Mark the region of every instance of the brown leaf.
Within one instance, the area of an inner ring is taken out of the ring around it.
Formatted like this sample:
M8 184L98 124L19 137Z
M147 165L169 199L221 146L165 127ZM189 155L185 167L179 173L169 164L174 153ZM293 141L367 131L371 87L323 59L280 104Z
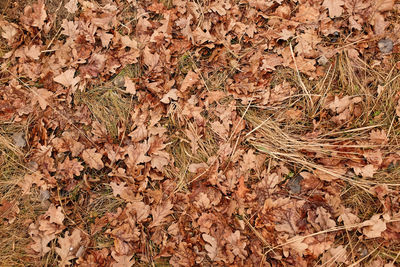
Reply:
M213 237L207 234L202 234L202 238L209 244L204 245L207 252L207 254L210 258L212 261L217 257L218 253L218 246L216 238Z
M55 248L56 253L60 256L61 260L59 264L61 265L59 266L65 266L71 264L70 260L76 258L75 254L77 249L78 249L81 241L80 232L80 230L76 229L75 228L70 236L68 231L67 231L64 238L59 237L58 240L58 244L61 246Z
M136 86L132 79L127 76L125 76L124 79L124 87L126 88L126 92L131 94L134 95L136 94Z
M364 235L368 238L376 238L381 237L382 232L386 230L387 229L386 224L386 223L383 218L382 220L380 217L382 216L379 214L375 214L370 218L372 219L363 222L362 225L365 226L366 226L363 230Z
M116 255L118 254L114 251L113 250L111 254L112 256L116 262L112 263L111 267L130 267L134 265L135 263L135 257L134 259L133 255Z
M53 93L45 89L32 89L33 91L33 96L32 103L34 104L38 102L42 110L45 110L46 108L49 104L48 99L53 96Z
M378 11L382 12L386 11L390 11L394 8L395 0L377 0L376 3L376 4Z
M56 208L54 205L55 204L51 204L48 210L45 214L46 217L49 217L49 221L50 223L54 223L59 225L63 225L63 221L65 217L62 211L62 207L60 206Z
M376 170L376 169L373 164L369 164L363 167L353 167L354 171L356 175L360 175L365 178L372 178Z
M80 162L75 158L71 160L70 161L69 155L64 161L64 162L59 165L57 169L58 169L58 171L68 179L73 179L74 176L79 176L81 171L84 169L84 168Z
M227 240L230 245L231 248L234 255L238 256L243 259L245 259L247 256L247 251L245 250L246 244L246 242L245 241L241 241L240 235L240 231L236 230L236 231L229 236L228 236Z
M370 141L376 144L387 144L388 142L388 138L386 133L385 130L381 129L383 130L372 130L370 134Z
M74 14L78 9L77 3L78 4L77 0L70 0L69 2L64 5L64 6L69 13Z
M82 152L82 157L85 162L86 163L90 166L89 167L99 170L103 168L104 166L103 162L102 161L102 154L98 153L97 153L95 148L91 149L87 149Z
M239 184L236 192L237 194L240 198L244 198L245 197L248 190L248 189L245 184L244 181L244 175L241 175L239 179Z
M178 95L177 94L178 90L176 89L172 89L162 97L161 102L165 104L169 104L171 100L171 99L176 101L178 99Z
M162 204L157 205L155 208L153 208L151 212L153 219L149 227L153 227L161 225L165 220L167 216L173 213L173 211L171 210L173 207L173 205L170 200L168 200Z
M36 3L32 4L32 6L26 6L24 10L24 15L21 17L21 21L26 25L30 26L37 27L42 30L42 28L45 23L47 16L45 9L44 0L40 0Z
M144 48L143 60L146 66L147 65L149 67L149 71L150 71L158 64L160 56L156 53L151 53L149 48L147 45L145 49Z
M185 91L189 88L195 84L199 81L199 76L195 73L193 71L189 71L182 83L180 90L180 91L184 92Z
M343 12L343 10L342 6L344 5L344 1L340 0L324 0L324 1L322 5L328 9L329 13L329 17L331 17L332 18L341 16Z
M74 78L75 70L73 69L68 69L68 70L62 73L54 78L54 81L61 84L66 87L74 87L80 80L79 76Z
M18 183L18 185L22 188L23 194L30 194L30 190L33 184L37 184L36 185L41 187L45 187L45 181L41 179L43 179L44 178L42 174L38 171L35 172L31 174L27 174L25 175L23 180Z

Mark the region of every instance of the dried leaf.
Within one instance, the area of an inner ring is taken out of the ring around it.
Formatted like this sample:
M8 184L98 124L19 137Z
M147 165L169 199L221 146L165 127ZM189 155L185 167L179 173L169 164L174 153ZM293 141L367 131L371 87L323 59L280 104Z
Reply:
M78 4L77 0L70 0L69 2L64 5L64 6L69 13L74 14L78 9L77 3Z
M34 104L38 102L42 110L45 110L48 105L49 105L48 99L52 97L53 95L53 93L45 89L32 89L33 91L33 96L32 103Z
M205 245L205 248L207 252L207 254L210 258L212 261L217 257L218 253L218 246L216 238L213 237L207 234L202 234L202 237L208 244Z
M60 206L56 208L52 203L45 215L47 217L49 217L49 222L51 223L55 223L59 225L63 225L63 221L65 217L62 210L62 207Z
M332 18L341 16L343 12L343 10L342 6L344 5L344 1L340 0L324 0L324 1L322 5L328 9L329 13L329 17L331 17Z
M136 86L132 79L127 76L124 77L124 83L125 81L124 85L126 89L127 93L129 93L133 95L137 94L136 93Z
M199 81L199 76L195 73L193 71L189 71L182 83L181 88L180 86L180 91L184 92L189 88L195 84Z
M370 218L372 219L363 222L362 225L367 227L365 227L363 228L363 232L366 237L369 238L376 238L381 237L382 232L386 230L387 228L386 223L383 219L379 218L382 216L379 214L375 214Z
M91 149L87 149L82 152L82 157L85 162L86 163L90 166L89 167L99 170L103 168L104 166L103 162L102 161L102 154L98 153L97 153L95 148Z
M173 212L171 209L173 208L173 204L169 201L171 200L168 200L163 203L156 206L151 212L153 219L150 225L150 227L155 227L161 225L165 220L167 216L173 213Z
M80 80L79 76L74 78L75 70L73 69L68 69L68 70L62 73L54 78L54 81L61 84L66 87L74 87Z
M81 239L80 234L80 230L76 229L75 228L70 236L68 231L67 231L64 238L59 237L58 240L58 244L61 246L55 248L56 253L60 256L61 260L59 264L61 265L59 266L65 266L71 264L70 260L76 258L75 252L80 246Z

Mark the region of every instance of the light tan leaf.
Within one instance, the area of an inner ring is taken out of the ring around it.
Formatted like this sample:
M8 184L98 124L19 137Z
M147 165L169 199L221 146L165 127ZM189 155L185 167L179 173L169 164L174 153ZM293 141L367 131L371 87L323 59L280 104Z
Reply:
M180 91L184 92L185 91L190 87L194 85L194 84L198 82L199 78L199 76L195 73L193 71L189 71L189 72L186 76L182 83L180 90Z
M382 216L379 214L375 214L370 218L372 219L363 222L362 225L366 226L363 230L364 235L368 238L376 238L381 237L382 232L386 230L387 229L386 224L386 223L383 219L379 218Z
M54 239L56 238L55 234L51 234L49 235L40 235L32 236L32 238L34 242L30 247L35 251L41 256L43 256L50 251L51 251L50 247L48 247L48 243Z
M347 226L353 225L360 222L360 219L356 215L352 213L350 208L346 208L341 214L338 218L339 223L340 222L343 221L344 226L349 227Z
M151 155L151 167L154 168L155 168L160 171L163 171L165 166L167 166L169 163L169 153L164 151L159 151Z
M59 164L59 165L57 169L60 173L62 175L66 178L69 179L73 179L75 175L76 176L79 176L81 171L84 169L84 168L80 162L75 158L71 160L70 159L68 155L67 157L63 163Z
M30 190L33 184L36 184L37 186L41 186L41 187L45 185L45 183L43 179L43 175L38 171L35 172L31 174L27 174L25 175L23 180L18 183L18 185L22 188L23 194L30 194Z
M218 253L218 246L216 238L213 237L207 234L202 234L202 237L208 244L205 245L205 248L207 252L207 255L211 258L209 259L213 260L217 257Z
M381 12L390 11L394 8L395 0L377 0L376 2L377 10Z
M130 267L134 265L135 263L135 257L134 259L133 255L116 255L118 254L114 251L112 251L111 254L114 259L117 262L112 263L111 267Z
M114 35L110 34L103 30L98 30L97 34L100 38L103 47L108 47L108 44L109 46L111 39L112 41L113 36Z
M143 60L146 66L147 65L149 67L149 71L150 71L157 65L160 56L156 53L151 53L150 49L146 46L145 50L144 48Z
M245 259L247 256L247 251L245 250L246 244L246 242L241 240L240 237L240 231L237 230L229 236L227 238L228 243L229 243L232 250L233 254L240 257L240 258Z
M133 95L137 94L136 93L136 86L133 80L127 76L125 76L124 79L124 86L126 89L127 93L129 93Z
M60 256L61 260L60 262L60 266L65 266L71 264L70 260L76 258L75 254L77 249L79 248L79 245L81 241L80 230L76 229L75 228L70 236L68 231L67 231L64 238L59 237L58 240L58 244L61 246L55 248L56 253Z
M25 47L24 49L25 55L34 60L38 60L41 54L40 48L41 47L37 45L33 45L30 47Z
M63 225L63 221L65 217L62 211L62 207L60 206L56 208L53 203L51 205L45 215L49 217L49 222L51 223L55 223L59 225Z
M74 87L80 80L79 76L74 78L75 70L73 69L68 69L68 70L62 73L54 78L54 81L61 84L66 87L70 87L70 86Z
M165 94L161 100L161 102L165 104L169 104L171 100L171 99L176 101L178 99L178 95L177 94L178 90L176 89L172 89L166 94Z
M149 227L153 227L161 225L165 220L167 216L173 213L173 211L171 210L173 207L173 205L170 200L167 200L167 201L163 203L158 205L154 208L153 208L151 212L153 219Z
M42 110L45 110L48 105L49 105L48 100L49 98L53 96L53 93L45 89L31 89L35 92L33 92L33 96L32 103L34 104L38 102Z
M331 17L332 18L341 16L343 12L343 10L342 6L344 5L344 1L340 0L324 0L324 1L322 5L328 9L329 13L329 17Z
M315 221L325 230L326 229L332 228L336 226L336 222L330 218L331 216L331 215L327 210L322 207L318 207L316 211L317 217Z
M77 3L78 4L77 0L70 0L69 2L64 5L66 6L64 6L69 13L74 14L78 9Z
M208 168L208 164L204 162L200 163L193 163L188 166L188 171L192 173L198 173L196 172L200 169L206 169Z
M150 212L150 206L141 201L138 201L130 203L126 206L129 208L133 208L136 212L136 218L137 222L140 222L144 220L149 216Z
M97 153L95 148L91 149L87 149L82 152L82 156L83 160L89 165L89 167L96 169L97 170L103 169L104 165L101 158L102 158L102 154L98 153Z
M137 49L137 42L134 40L130 39L130 37L125 35L121 37L121 42L124 48L125 47L131 47L129 48Z
M291 241L291 243L287 246L294 250L301 255L303 255L305 251L308 247L309 246L305 243L303 243L304 240L305 239L300 236L296 236L287 241Z
M2 31L1 36L6 39L9 43L10 45L12 41L13 41L15 36L17 35L18 31L18 29L13 26L12 25L8 23L3 23L5 24L0 24Z
M377 35L384 34L386 28L389 24L386 20L385 22L385 17L380 13L376 12L373 17L373 19L371 23L373 25L375 34Z
M376 169L373 164L369 164L363 167L353 167L354 171L356 175L360 175L365 178L372 178L376 170Z
M387 144L388 142L388 138L386 133L385 130L372 130L370 134L370 141L376 144Z

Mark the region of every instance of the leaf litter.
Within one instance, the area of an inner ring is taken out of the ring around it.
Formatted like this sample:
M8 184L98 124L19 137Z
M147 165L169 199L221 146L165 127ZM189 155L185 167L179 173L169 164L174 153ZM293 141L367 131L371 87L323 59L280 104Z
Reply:
M400 72L398 35L400 4L395 1L351 1L347 0L289 1L156 1L114 0L100 1L72 0L58 3L39 0L5 4L0 23L1 86L0 116L1 210L1 236L4 240L0 256L4 265L105 266L167 265L178 266L302 266L319 265L386 266L398 264L400 210L399 201Z

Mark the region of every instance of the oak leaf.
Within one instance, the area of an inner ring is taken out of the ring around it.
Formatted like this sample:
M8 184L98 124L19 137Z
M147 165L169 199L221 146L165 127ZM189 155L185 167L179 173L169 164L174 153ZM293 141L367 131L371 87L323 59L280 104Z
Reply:
M81 241L80 230L76 229L75 228L70 236L68 231L67 231L64 238L59 237L58 240L58 244L61 246L55 248L56 253L60 256L61 260L60 262L60 266L65 266L71 264L70 260L76 258L76 254L75 253L78 248Z
M103 168L104 166L104 165L101 158L102 158L102 154L98 153L97 153L95 148L91 149L87 149L82 152L82 157L85 162L86 163L90 166L89 167L99 170Z
M199 78L199 76L195 73L193 71L189 71L189 72L185 77L185 78L182 83L180 90L180 91L184 92L185 91L192 86L198 82Z
M60 74L54 78L54 81L61 84L66 87L74 87L80 80L79 76L74 78L75 70L73 69L69 69L64 72Z
M237 188L237 192L236 190L237 195L241 198L244 198L245 197L248 190L249 190L246 186L244 182L244 175L241 175L239 179L239 184Z
M370 218L372 219L363 222L361 225L366 226L363 230L364 235L368 238L374 238L381 237L382 232L384 232L387 228L385 220L380 218L382 214L375 214Z
M62 226L65 217L62 211L62 207L60 206L56 208L54 204L51 204L51 205L48 210L45 214L46 217L49 217L49 221L50 223L54 223Z
M67 178L69 179L73 179L74 176L79 176L81 171L84 169L84 168L80 162L75 158L71 160L70 161L69 155L64 161L64 162L59 165L57 169L58 169L59 172Z
M150 225L150 227L153 227L161 225L165 220L167 216L173 213L173 211L171 210L173 207L173 205L170 200L168 200L162 204L157 205L155 208L153 208L151 212L153 219Z
M247 251L245 250L246 244L246 242L240 240L240 231L237 230L229 236L227 238L228 243L229 243L232 250L233 254L240 257L240 258L245 259L247 256Z
M66 6L64 6L69 13L74 14L78 9L77 3L78 4L77 0L70 0L69 2L64 5Z
M32 89L33 91L33 96L32 103L34 104L38 102L42 110L45 110L46 108L49 104L48 99L53 96L53 93L45 89Z
M176 101L178 99L178 95L177 94L178 90L176 89L171 89L169 92L164 95L160 101L165 104L169 104L171 101L171 99Z
M133 258L133 255L116 255L118 254L114 251L112 251L111 254L114 259L117 262L112 263L111 267L130 267L134 265L135 263L135 258Z
M216 238L213 237L207 234L202 234L202 238L209 244L204 245L207 252L207 254L210 258L212 261L217 257L218 253L218 244Z
M143 60L146 66L147 65L149 67L149 71L151 71L157 64L159 60L160 56L156 53L151 53L150 49L146 46L143 53Z
M324 0L324 1L322 5L328 9L329 13L329 17L331 17L332 18L341 16L343 12L343 10L342 6L344 5L344 1L340 0Z
M127 76L125 76L124 79L124 87L126 88L126 92L131 94L134 95L136 94L136 87L135 83L132 79Z
M372 178L376 170L376 169L373 164L369 164L363 167L353 167L354 171L356 175L360 175L365 178Z
M43 256L50 251L51 251L50 247L48 247L48 243L54 239L56 237L54 233L53 234L45 235L40 235L32 236L32 238L34 242L30 247L41 256Z

